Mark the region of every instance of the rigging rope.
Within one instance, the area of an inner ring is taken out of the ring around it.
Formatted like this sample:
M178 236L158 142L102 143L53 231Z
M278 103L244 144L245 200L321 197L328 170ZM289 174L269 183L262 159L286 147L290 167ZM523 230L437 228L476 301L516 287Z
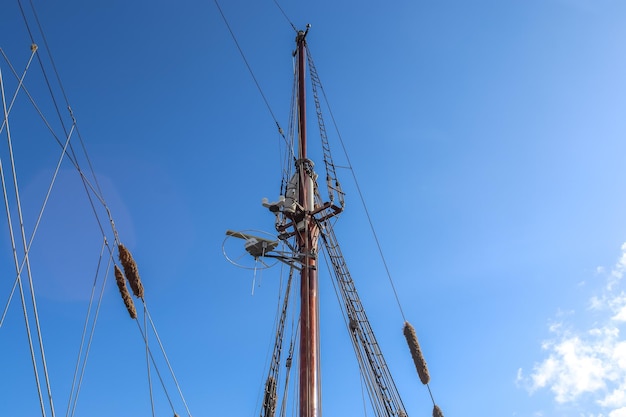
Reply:
M23 84L23 81L29 68L37 48L35 47L30 49L32 52L25 69L21 77L18 76L19 82L10 104L4 113L2 124L0 128L0 134L4 130L5 126L8 130L8 118L19 91ZM0 319L0 326L1 328L5 318L16 287L18 282L16 279L10 293L1 318ZM4 81L0 68L0 87L2 90L3 104L4 102ZM5 201L8 205L8 197L6 194L6 189L4 186L4 177L3 179L3 188L5 191ZM3 50L0 49L1 54L6 57ZM21 266L18 270L21 271Z
M77 360L77 364L73 378L72 385L68 402L68 408L66 412L66 417L74 416L81 387L91 346L95 332L95 327L98 317L106 285L106 278L110 269L113 259L110 253L108 257L108 261L101 287L100 292L86 346L84 350L84 357L81 364L81 358L83 351L84 341L88 326L98 278L101 264L107 244L106 238L103 241L97 265L88 308L87 312ZM75 394L73 388L76 387ZM74 401L72 403L72 397L74 397Z
M322 85L310 52L307 54L313 94L321 140L323 153L323 158L326 170L326 180L329 200L333 203L336 194L341 206L344 207L344 194L338 181L327 135L319 98L318 93L318 88L322 90Z
M0 158L0 174L2 185L6 211L13 255L16 271L18 278L18 283L22 307L29 346L32 364L36 382L39 402L43 417L45 417L45 408L34 348L32 340L32 336L24 292L21 277L19 270L19 262L17 254L17 248L11 215L3 166ZM4 84L1 69L0 67L0 90L2 97L3 111L3 115L6 125L7 138L10 138L10 130L8 120L8 116L4 91Z
M348 167L351 172L371 230L388 278L399 310L405 324L405 333L420 379L427 388L434 407L433 413L442 415L441 411L436 404L429 385L430 378L425 361L421 353L415 332L406 319L400 300L380 243L355 173L326 95L313 62L309 47L308 49L309 64L322 144L327 172L327 179L329 190L329 197L332 203L332 193L336 191L341 199L343 194L335 175L335 169L330 152L325 129L317 95L317 86L321 91L323 96L345 156L348 163ZM338 273L337 278L342 289L342 295L347 298L343 293L345 284L339 275L344 274L349 278L347 270L342 271L346 265L335 265L337 256L331 253L336 250L340 257L337 246L333 243L335 239L331 224L326 219L323 223L328 225L321 235L330 258ZM333 188L331 183L334 179L337 188ZM352 334L354 343L356 343L356 334ZM404 413L404 409L400 409L399 413ZM365 347L367 336L363 341ZM376 343L371 333L372 339ZM372 360L368 356L368 361Z
M370 215L354 169L351 162L345 145L333 114L324 89L320 81L319 86L327 106L334 127L348 164L348 168L351 173L361 202L363 207L371 230L379 253L396 300L397 305L401 314L403 321L407 321L393 280L388 266L379 240ZM310 47L309 49L309 56L310 54Z
M228 21L219 4L218 0L213 0L229 32L249 72L252 77L255 84L271 116L275 123L279 133L283 138L286 141L283 131L277 119L274 114L270 105L250 65L247 60L243 51L239 44L235 35Z
M18 269L18 276L22 273L24 267L29 258L28 256L41 222L46 207L61 166L65 150L70 141L70 137L68 137L65 144L54 172L49 186L37 218L25 251L25 255ZM18 278L16 277L13 287L6 304L5 311L5 315L10 304ZM0 325L4 318L4 313L1 321L0 319ZM73 129L70 134L73 132Z
M75 154L71 154L72 146L70 142L69 149L70 151L65 153L67 158L77 170L83 182L86 183L87 187L104 207L109 215L111 217L102 194L98 192L98 185L94 187L86 177L79 165ZM41 110L24 84L21 88L27 96L30 102L40 117L52 136L60 147L64 147L63 143L59 138L54 129ZM16 79L19 79L20 77L15 70L10 61L2 49L0 47L0 52L4 58ZM78 126L72 112L71 114L72 118L77 134L79 135ZM102 234L105 235L104 230L97 218ZM38 50L35 46L34 51ZM117 234L116 236L116 243L117 241ZM95 180L95 174L93 174Z
M285 292L282 308L277 318L275 341L267 380L266 389L262 410L261 417L274 417L276 406L275 392L277 383L279 376L280 362L282 350L284 331L288 307L294 269L292 266L289 271L289 275ZM273 380L273 383L269 382ZM272 388L274 392L272 393Z
M30 93L26 86L22 84L21 88L27 96L30 102L37 113L52 136L60 147L64 147L63 143L59 138L54 129L41 110ZM77 170L83 181L94 194L100 203L107 209L105 201L101 194L97 192L98 186L94 187L85 176L80 167L74 153L65 152L68 159ZM15 78L19 80L21 78L2 49L0 47L0 52L9 66ZM71 114L72 121L78 135L78 126L72 112ZM35 44L31 48L33 54L38 50ZM70 152L72 151L72 144L69 145ZM101 230L104 236L104 231L99 223Z
M74 123L76 126L74 115L58 71L55 64L52 54L47 41L47 38L41 24L32 0L29 0L32 12L36 22L51 63L58 84L66 104L67 108ZM85 157L93 177L97 190L101 196L102 192L96 176L95 177L95 172L88 154L83 139L76 125L77 134ZM73 149L71 153L74 153Z
M36 54L43 76L54 106L66 139L63 144L59 139L56 133L31 95L23 84L24 75L18 76L15 70L2 50L2 54L16 77L19 81L15 96L19 93L20 89L25 92L33 106L54 138L61 147L62 151L57 170L51 184L35 228L36 230L42 215L51 190L56 178L56 174L64 155L66 155L68 160L73 164L80 176L93 212L103 237L103 243L107 248L109 252L109 265L113 253L112 249L108 242L99 214L94 203L93 196L100 202L106 211L115 238L115 242L119 243L118 235L111 214L110 210L102 196L102 192L85 146L77 126L76 120L65 91L47 43L47 41L32 1L30 3L34 15L56 77L57 82L65 100L71 120L71 130L68 132L64 121L49 78L47 74L42 61L40 55L36 53L37 49L34 40L34 36L25 13L24 9L20 0L17 0L33 46L31 50L32 54L28 64L30 67L30 62L35 54ZM70 141L74 131L78 135L84 155L89 167L94 183L90 181L80 167L77 156ZM34 349L30 340L31 334L25 302L23 301L24 314L27 321L27 332L29 336L29 343L31 346L31 352L42 412L45 417L45 408L43 405L43 397L40 386L40 378L37 369L37 363L34 358ZM74 414L82 380L84 373L86 361L88 354L88 350L85 355L85 361L82 365L81 372L72 407L72 394L68 401L68 413ZM54 408L50 388L45 357L43 353L43 343L39 335L40 343L40 348L50 403L50 407L52 411L52 416L54 417ZM34 238L35 233L35 231L26 247L24 232L23 237L25 256L24 261L29 272L28 253ZM17 267L19 263L16 258L17 282L23 297L23 291L21 281L21 267ZM0 129L0 133L6 126L8 136L10 137L8 130L8 116L6 106L5 108L5 121ZM31 293L32 303L34 307L36 309L32 279L28 279L31 284ZM90 346L95 327L95 318L89 340ZM89 320L91 306L89 307L85 323L85 327ZM39 330L38 315L35 309L35 319ZM76 370L72 386L73 391L76 381ZM81 352L85 337L84 331L81 343ZM0 322L4 320L8 306L7 302L7 307ZM10 212L6 211L10 221ZM23 224L20 212L20 224ZM99 306L102 299L102 292L98 306ZM17 198L19 212L19 195ZM103 285L103 290L106 280L106 276ZM6 204L8 208L8 201L5 200ZM80 362L80 354L77 362ZM77 363L77 371L80 364ZM6 196L6 187L4 187L5 194ZM17 185L15 185L16 191L17 193ZM143 339L146 343L148 339ZM4 175L3 178L3 187L4 185ZM38 333L40 336L40 329ZM14 102L15 98L11 101Z
M144 339L145 344L146 356L147 375L149 392L150 401L152 416L155 417L155 409L153 393L151 373L150 368L151 370L150 361L150 351L148 343L147 324L147 319L146 306L144 302L144 327L146 331ZM172 411L174 411L173 406L172 407Z
M72 119L75 124L75 118L62 82L54 61L47 39L32 0L29 0L32 11L40 33L52 67L66 105ZM87 162L95 182L98 193L102 196L102 192L96 176L95 177L95 172L88 154L83 140L77 127L77 134Z
M189 417L191 417L191 413L184 397L179 383L176 377L172 366L167 355L158 333L156 327L148 310L146 302L144 300L145 311L147 315L158 344L160 348L167 365L180 397L186 410Z
M16 279L0 322L1 326L7 313L10 302L16 287L19 287L24 314L42 415L46 415L40 377L32 339L32 332L21 278L22 268L26 266L29 279L32 308L35 314L35 320L39 342L39 347L52 415L55 414L45 357L29 260L29 252L63 159L69 160L79 174L92 210L103 238L103 245L99 259L82 335L66 416L74 415L86 367L87 360L106 283L106 277L113 261L113 250L108 239L101 220L101 215L96 208L96 202L100 203L106 212L116 244L120 243L117 231L109 208L104 199L103 194L66 93L32 0L30 6L51 65L57 85L54 89L36 45L35 38L21 0L17 2L31 42L31 55L23 74L19 75L2 49L0 51L18 82L16 90L8 108L4 92L4 85L1 83L4 114L0 134L6 129L9 147L18 212L19 222L21 229L24 258L20 266L17 253L5 178L5 174L0 159L0 172L16 267ZM8 116L18 95L21 91L25 93L47 129L59 145L62 151L30 239L27 243L22 214L8 120ZM60 140L51 123L45 116L24 84L24 78L35 56L36 56L62 130L64 141ZM145 335L138 320L138 326L146 347L146 360L148 367L148 376L151 386L150 369L150 360L154 366L173 412L174 408L148 345L147 334L147 321L149 320L181 397L189 415L190 413L163 347L151 317L147 313L147 308L144 301L144 326L146 330ZM86 348L85 344L87 329L90 320L99 270L105 248L109 253L108 263ZM75 132L78 138L89 170L91 179L87 177L81 168L78 156L73 147L71 140ZM54 91L58 88L62 92L71 123L69 132ZM132 290L143 300L143 291L137 274L135 280L129 273ZM152 388L150 387L152 412L155 416L155 410L152 398ZM122 264L126 267L129 263L122 260ZM81 358L84 351L84 359L81 365ZM0 84L2 76L0 71Z
M2 76L2 71L0 69L0 89L2 93L2 104L3 114L6 125L7 140L9 147L9 151L14 190L15 191L22 243L24 249L28 275L28 281L31 293L31 302L32 302L41 358L42 358L44 375L52 416L54 417L54 406L52 400L52 396L43 347L43 341L41 337L41 329L39 323L39 316L37 313L37 306L35 302L35 295L32 283L32 277L26 251L26 237L24 229L24 224L15 169L15 160L13 156L13 148L11 142L11 131L9 127L9 121L4 90L4 84ZM37 384L37 391L42 414L45 417L45 409L41 389L39 375L35 353L31 337L31 332L20 272L14 233L10 215L10 211L6 191L6 186L4 178L4 171L0 164L0 173L2 177L2 185L4 192L6 209L11 237L11 244L13 251L13 256L19 284L20 294L28 338L35 377Z
M280 5L277 0L274 0L274 2L277 7L288 22L292 28L297 34L298 32L298 31L296 27L293 23L289 18Z
M79 134L79 138L82 147L85 153L85 157L91 170L91 174L96 184L95 188L90 184L83 172L78 163L78 159L72 145L69 145L70 159L76 168L81 177L89 201L102 234L105 235L100 218L94 204L91 193L88 191L91 189L104 207L107 213L109 222L112 228L115 238L116 243L119 241L110 210L104 201L98 182L83 141ZM74 126L77 124L58 72L55 65L51 51L48 45L47 40L32 0L30 0L31 9L41 36L54 73L61 91ZM63 136L68 136L66 127L62 116L54 93L42 60L40 54L36 55L46 84L48 89L58 117L63 130L66 134ZM35 44L35 40L22 5L21 0L18 0L19 7L23 18L32 43ZM113 251L110 247L108 251Z
M174 407L164 382L153 355L151 349L148 348L147 343L147 328L145 334L138 319L134 320L137 324L140 333L143 339L146 344L147 354L155 369L158 378L160 382L166 396L168 402L173 412L174 412ZM151 398L151 405L153 406L152 396ZM145 307L145 302L144 305Z
M8 120L8 115L10 114L19 92L22 88L24 84L24 79L26 75L34 57L37 50L36 44L31 47L31 55L21 76L22 77L17 77L17 74L14 70L8 58L4 53L4 52L0 47L0 51L18 79L18 84L15 92L8 107L6 121L4 118L0 129L1 134Z

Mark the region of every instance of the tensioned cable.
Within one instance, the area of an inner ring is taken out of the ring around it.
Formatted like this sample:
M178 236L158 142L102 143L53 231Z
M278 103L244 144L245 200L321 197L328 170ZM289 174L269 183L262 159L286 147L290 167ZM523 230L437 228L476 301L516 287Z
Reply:
M365 393L364 382L364 378L361 374L360 376L361 394L362 397L363 407L364 416L367 416L367 411Z
M322 84L321 81L319 86L325 101L334 126L338 136L339 141L341 145L348 164L348 168L352 174L358 194L362 204L371 230L387 275L403 320L406 321L405 315L402 308L399 297L388 266L379 240L370 215L362 192L357 179L355 171L352 165L346 148L340 133ZM309 47L308 49L309 56L311 53Z
M352 165L344 142L335 119L323 86L320 81L319 86L325 101L339 140L348 164L348 168L352 174L358 194L362 204L382 261L392 289L400 312L404 322L407 322L397 291L388 266L379 240L376 232L363 195L356 176L356 173ZM429 395L434 405L436 404L429 384L425 384L427 387ZM309 55L311 55L310 48L308 48Z
M282 402L280 408L280 416L285 417L286 409L286 405L288 400L289 388L289 384L292 367L293 358L293 354L295 346L295 341L298 337L298 328L294 326L295 317L299 316L295 313L296 309L294 304L293 310L295 311L291 315L291 334L290 343L288 351L288 355L285 361L285 368L286 368ZM290 280L293 273L293 267L290 267ZM294 289L289 291L296 291L295 287L294 285ZM290 296L288 293L286 296Z
M25 76L29 69L36 52L37 48L35 47L31 47L31 55L21 76L22 77L18 77L18 85L14 94L8 107L7 114L7 119L8 121L8 116L11 112L13 106L16 100L18 94L23 85ZM0 47L0 51L7 61L12 69L12 67L8 59L4 53L4 52ZM7 121L3 120L2 124L0 127L0 134L3 130Z
M24 84L21 88L27 96L33 107L40 117L46 127L59 146L63 149L63 144L54 130L50 123L45 116ZM82 179L93 193L100 203L102 205L107 209L106 203L100 192L98 192L97 187L94 187L82 171L79 165L75 155L68 152L65 153L68 159L77 170ZM10 61L2 49L0 47L0 52L9 66L14 76L19 80L20 77L15 70ZM72 113L72 118L78 135L78 126ZM70 151L72 147L70 143Z
M60 89L71 117L75 121L72 109L69 103L69 100L64 88L57 69L44 32L32 0L30 0L31 9L44 43L45 48L47 52ZM101 195L102 192L99 184L92 164L86 149L85 144L77 127L77 132L82 149L96 186L96 187ZM110 215L109 218L111 220Z
M181 399L186 409L188 416L191 417L191 413L184 397L182 391L170 362L155 326L151 316L144 300L144 304L146 307L145 311L148 316L148 318L155 336L165 360L176 387L179 393Z
M39 64L52 101L60 123L65 133L67 133L64 121L62 116L55 96L52 90L52 86L51 85L40 55L37 53L37 60ZM31 40L31 44L35 44L35 39L27 19L26 14L23 8L21 0L17 0L24 22ZM32 2L31 3L31 7L34 13L35 11ZM39 28L43 38L43 33L41 30L41 25Z
M63 144L47 119L24 84L22 82L21 89L27 95L28 99L50 133L60 147L63 148ZM77 170L83 179L83 181L86 181L90 189L98 199L103 206L107 206L102 196L98 192L96 188L89 181L84 175L75 157L75 154L66 153L67 158ZM2 49L0 47L0 53L4 58L16 79L20 80L20 77ZM78 134L78 127L75 120L72 114L72 117ZM33 53L37 51L37 48L34 48ZM11 108L9 108L10 113ZM70 149L72 148L70 144Z
M278 129L278 131L285 141L287 140L284 135L283 130L274 114L270 105L252 69L247 60L243 51L238 42L236 37L217 0L214 0L214 2L237 48L256 85L258 90L261 95L263 100L265 103L268 110Z
M144 338L146 353L147 376L149 388L149 393L152 415L154 417L155 417L155 409L153 392L151 374L150 367L151 369L150 362L150 351L148 343L147 321L147 317L146 306L143 302L144 312L144 329L146 329Z
M93 176L96 181L96 186L92 185L79 166L78 161L70 143L69 146L70 152L64 151L68 159L76 169L86 189L87 195L99 228L104 238L106 234L92 200L90 190L106 211L114 233L116 243L120 242L112 218L110 210L105 201L99 188L95 175L92 171ZM62 149L65 147L59 138L41 110L28 90L25 85L22 85L22 89L25 93L33 106L50 132L53 137ZM15 77L18 79L20 78L3 50L0 49L0 52L7 62ZM77 122L72 113L73 126L76 130L79 135ZM111 248L109 246L109 252L112 252Z
M356 337L350 331L349 333L350 339L355 349L355 354L358 366L359 377L361 385L363 403L364 415L367 416L367 403L363 389L364 383L368 392L374 392L373 386L369 379L366 376L366 372L370 369L359 354L356 354L356 349L359 349ZM331 262L328 248L328 244L324 238L323 238L326 250L322 251L322 252L329 276L336 278L330 280L332 284L338 304L341 306L343 303L337 281L338 279L336 272L331 270ZM341 307L340 310L346 328L349 328L349 323L348 312ZM381 415L376 411L378 408L378 403L371 398L372 400L370 404L374 410L376 415Z
M34 241L35 236L40 224L47 202L51 194L52 188L56 180L64 154L67 155L71 160L71 156L66 151L73 132L76 125L74 123L64 144L61 143L57 140L62 147L62 150L48 190L38 216L26 250L27 255L30 251L31 246ZM12 298L14 293L15 288L18 282L18 278L17 276L14 285L8 300L0 322L0 326L2 325ZM20 275L25 263L26 259L25 257L18 270L18 275ZM94 330L92 327L92 337L89 339L92 340ZM11 67L12 67L6 56L5 57ZM102 294L101 292L100 303L102 299ZM104 242L106 242L106 237L104 237ZM83 376L84 374L84 364L83 366ZM38 108L34 102L35 108ZM77 398L74 403L76 405ZM103 234L104 235L103 229L101 230ZM77 393L78 395L79 390L78 388ZM16 91L17 96L18 91Z
M34 56L36 49L33 47L31 56L21 77L18 76L19 82L10 104L7 109L5 117L3 118L2 125L0 128L0 134L4 129L6 125L8 130L8 117L15 101L18 93L20 89L23 84L23 81ZM17 279L13 286L1 318L0 319L0 326L1 328L5 318L12 298L17 284ZM4 79L0 80L0 85L3 90L3 98L4 96L4 85L3 87ZM0 52L6 57L3 52L0 48ZM2 77L1 70L0 71L0 77ZM19 270L20 272L22 267L20 267Z
M20 232L24 254L25 263L27 274L33 312L37 337L39 346L42 365L52 417L55 417L54 407L46 360L45 355L39 317L34 288L28 252L28 247L23 218L23 213L21 205L21 199L17 179L17 174L11 137L7 128L7 137L8 147L11 165L12 176L19 222L20 226ZM3 103L6 118L6 105L3 96Z
M101 196L101 191L88 156L81 138L82 147L85 152L85 156L89 162L89 165L92 170L92 174L96 182L96 186L97 192L91 185L82 171L78 163L78 160L70 143L70 152L68 156L76 168L80 175L89 201L102 234L104 238L106 235L103 228L91 194L89 190L91 189L106 209L116 240L118 241L117 235L109 209ZM63 92L72 121L72 132L76 125L76 121L66 96L53 60L45 39L45 35L37 17L34 7L31 0L31 6L35 15L42 36L52 63L60 87ZM51 96L52 101L56 110L60 123L68 138L70 135L68 134L54 94L40 56L37 56L41 69L42 73ZM54 407L52 401L48 376L40 330L38 326L38 331L42 361L48 389L48 394L50 401L52 413L54 417ZM38 325L38 316L36 308L36 302L34 296L34 292L32 284L32 278L30 275L30 266L28 262L28 256L26 255L25 259L27 262L26 266L29 272L29 282L31 286L31 294L32 300L35 310L35 318ZM25 14L21 2L18 0L19 7L31 39L32 44L35 44L34 39ZM112 253L112 249L107 245L110 253ZM64 147L64 153L67 152L67 147ZM53 133L53 136L59 141ZM18 202L19 205L19 197Z
M40 22L32 0L30 0L30 5L56 78L59 87L68 109L72 122L72 132L75 129L81 144L83 151L94 181L94 186L85 175L79 165L78 159L71 143L69 143L69 152L66 144L63 148L63 152L77 169L87 193L88 198L104 240L103 242L110 254L109 265L113 254L113 251L109 244L93 200L92 195L96 197L105 209L115 238L115 243L119 243L118 235L111 214L110 210L102 196L102 192L80 133L71 107L53 58L44 32ZM40 56L37 56L43 76L49 91L60 122L63 130L67 132L66 127L54 94L47 74ZM24 86L24 90L56 140L61 145L60 141L51 126L30 95ZM33 35L20 0L17 0L25 23L33 45L35 45ZM141 332L146 343L148 367L148 373L150 373L150 358L154 364L154 359L147 344L147 335ZM72 413L73 416L75 410L77 398L75 398ZM157 368L157 374L163 385L163 382ZM81 381L84 373L84 363L81 375ZM95 318L94 320L91 337L93 337L93 327L95 327ZM71 134L67 134L68 140ZM153 405L153 416L155 411Z
M91 327L83 361L77 386L71 411L71 416L74 416L76 409L78 400L78 396L82 387L82 384L86 369L86 365L95 333L95 329L99 314L106 286L107 278L112 262L112 257L110 254L102 285L99 297Z
M274 0L275 5L276 5L282 14L297 34L298 31L296 27L292 22L279 4L277 0Z
M147 327L145 334L138 319L135 319L136 322L141 335L144 341L146 342L147 352L151 362L155 369L158 378L160 382L166 396L168 402L173 412L175 411L172 401L166 388L164 381L158 368L155 360L151 350L147 346ZM145 302L144 305L145 308Z
M71 415L74 416L78 400L78 395L82 387L82 384L86 368L87 361L95 333L95 329L103 299L105 291L107 281L107 277L109 276L110 267L113 262L113 258L112 254L109 254L108 262L101 288L99 297L90 332L90 336L88 342L82 367L72 410Z
M265 391L264 383L266 379L266 372L264 371L260 378L261 383L258 385L259 389L257 393L257 398L255 402L262 410L263 406L263 401L261 400L262 396ZM273 350L275 343L268 342L264 364L270 364L270 370L273 357ZM279 320L281 300L281 293L280 288L278 292L277 308L276 313L273 324L274 328L278 328L277 324ZM282 285L284 270L281 266L280 277L280 282L282 287ZM259 410L255 409L255 413L259 413ZM275 341L275 335L274 338Z
M59 171L67 146L70 140L70 137L68 137L54 172L38 216L36 221L25 251L25 256L22 261L18 270L18 276L21 274L26 263L30 252L31 247L39 227L46 207ZM0 326L3 321L12 299L18 278L16 277L12 290L7 301L2 319L0 321ZM73 132L73 128L70 132L70 136Z
M87 346L85 349L85 357L81 368L81 359L88 329L89 320L91 311L95 296L97 282L104 253L106 246L106 239L103 239L102 245L99 258L97 264L89 302L80 343L76 365L72 381L66 414L67 417L71 414L73 415L72 408L72 401L76 386L76 397L77 399L80 388L80 382L77 387L77 381L80 370L84 371L92 338L94 327L92 327L92 331L88 340ZM104 287L106 283L106 274L105 274L98 304L97 303L94 323L95 323L102 298ZM111 257L109 257L109 266L107 266L107 272L111 262ZM80 381L82 381L82 375L81 373ZM75 407L76 401L74 401L74 409Z
M26 95L53 137L62 149L61 160L64 154L75 168L80 176L85 187L88 188L87 193L98 226L103 237L106 242L106 234L92 200L89 191L90 190L107 212L111 225L113 222L110 211L100 191L95 189L89 180L82 171L75 156L67 152L67 147L71 147L71 143L66 141L65 145L59 138L32 96L24 84L22 83L22 89ZM0 52L4 58L16 79L20 80L21 78L2 49ZM72 121L73 119L72 131L75 127L78 134L78 127L75 119L72 113ZM116 243L119 243L117 232L113 226L113 231ZM43 207L37 222L36 230L43 213ZM107 247L111 257L113 253L107 242ZM32 234L29 248L34 239L34 233ZM31 47L33 53L37 51L37 47ZM49 193L46 197L46 201L49 197ZM0 327L2 322L4 320L0 320ZM23 268L23 261L20 270ZM12 292L9 299L9 302L12 296ZM95 178L95 174L91 173ZM50 194L52 184L49 191ZM52 183L55 183L53 178ZM6 315L6 308L4 313Z
M89 189L92 189L106 210L109 222L115 236L116 243L120 243L118 237L110 211L104 200L93 188L88 182L78 163L78 159L71 144L70 143L69 149L74 160L74 164L81 177L88 199L97 222L102 234L105 235L101 221L96 209ZM45 34L39 20L34 4L31 0L30 5L45 46L46 50L61 90L74 125L76 125L76 122L57 70L49 47L48 46ZM39 54L37 54L37 58L40 65L43 76L49 91L59 120L63 129L67 136L67 130L56 99L46 71ZM32 43L34 44L34 38L20 0L18 0L19 7ZM88 156L85 151L86 158L92 170L92 175L96 182L96 187L99 191L99 186L94 172ZM84 144L79 136L84 150ZM110 246L108 251L112 252Z
M29 254L31 246L41 221L43 214L51 193L54 184L59 171L62 160L70 140L73 130L73 126L63 147L63 151L61 154L55 170L47 193L45 197L28 244L25 253L27 255ZM17 276L15 281L4 311L2 318L0 321L0 327L4 319L11 301L17 282ZM17 274L21 274L25 263L28 257L24 257ZM9 108L10 109L19 91L19 85ZM8 109L7 113L6 120L3 124L3 128L6 123L6 125L8 130ZM25 77L26 70L24 74Z
M19 263L16 246L15 237L11 215L5 180L4 171L2 164L2 160L0 158L0 180L1 180L10 236L13 255L16 270L18 277L18 283L25 324L31 357L31 360L35 377L39 402L43 417L46 415L45 408L38 370L36 357L32 339L32 335L30 327L30 321L28 317L28 311L24 295L24 291L21 278L19 271ZM0 69L0 90L2 98L3 110L3 114L6 124L7 137L10 137L10 131L4 91L4 86L1 68Z

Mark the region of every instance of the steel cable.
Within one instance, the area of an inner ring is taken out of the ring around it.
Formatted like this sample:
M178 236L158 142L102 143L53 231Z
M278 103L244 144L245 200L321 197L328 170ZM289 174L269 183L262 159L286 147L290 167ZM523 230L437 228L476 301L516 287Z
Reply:
M27 334L32 364L36 382L39 402L43 417L45 417L45 408L38 370L36 357L32 339L32 335L28 315L28 311L24 295L24 291L19 270L19 262L18 258L12 219L10 213L10 209L5 179L5 175L1 158L0 161L0 176L2 184L4 198L13 255L17 275L17 279ZM3 112L3 116L6 123L6 127L7 137L10 138L10 130L8 120L8 116L5 98L2 73L0 68L0 90L2 98Z

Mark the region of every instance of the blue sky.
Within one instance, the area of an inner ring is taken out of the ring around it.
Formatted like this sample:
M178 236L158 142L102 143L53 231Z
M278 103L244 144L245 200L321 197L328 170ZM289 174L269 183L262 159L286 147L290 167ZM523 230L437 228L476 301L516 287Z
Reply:
M296 26L312 25L308 41L408 320L414 325L431 372L433 395L447 417L462 415L626 417L626 341L623 336L626 306L623 278L626 267L626 173L623 162L626 151L626 4L617 0L396 1L361 4L327 1L279 3ZM275 316L280 267L256 273L231 266L221 255L225 229L273 231L273 217L260 205L262 197L277 198L280 176L279 138L272 119L213 2L61 2L34 2L57 68L120 238L135 255L146 290L146 301L193 416L257 414ZM65 159L33 244L31 262L56 412L64 415L102 238L75 170ZM336 225L336 234L410 416L431 414L432 403L416 374L401 332L403 324L349 170L339 169L348 205ZM128 317L109 273L76 416L150 415L144 345L135 323ZM221 6L280 124L288 125L294 31L272 1L233 0ZM9 118L27 234L32 230L60 151L21 91ZM353 415L362 402L357 370L327 274L321 274L324 415ZM36 416L39 409L20 304L15 296L0 331L0 415ZM30 40L17 4L10 1L0 16L0 48L20 73L30 57ZM28 70L25 84L57 132L61 130L37 61ZM15 276L7 225L2 221L0 300L4 309ZM6 97L11 97L17 84L4 57L0 62ZM154 388L158 415L171 415L161 390ZM348 165L335 136L330 139L337 165ZM4 129L0 154L5 171L10 166ZM40 35L35 35L48 76L52 74ZM24 4L31 30L37 32L29 5ZM318 137L311 121L309 137Z

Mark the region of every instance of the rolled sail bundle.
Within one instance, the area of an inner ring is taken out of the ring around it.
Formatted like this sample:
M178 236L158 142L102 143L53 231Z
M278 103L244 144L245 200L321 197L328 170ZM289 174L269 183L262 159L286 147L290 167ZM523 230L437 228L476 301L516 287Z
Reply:
M124 273L129 282L129 283L134 295L139 298L143 298L144 294L144 290L139 275L137 266L131 254L128 250L121 242L118 246L119 255L119 259L124 269Z
M413 327L409 322L405 322L404 327L404 334L407 340L408 345L418 373L421 382L425 385L429 383L430 377L426 362L421 351L415 331Z
M264 398L263 405L264 410L263 417L274 417L276 408L277 397L276 390L276 381L273 376L269 376L266 382Z
M433 412L433 417L444 417L442 412L438 405L434 405Z
M132 319L136 319L137 315L133 300L126 286L126 281L122 272L116 264L114 267L115 276L117 285L125 305Z

